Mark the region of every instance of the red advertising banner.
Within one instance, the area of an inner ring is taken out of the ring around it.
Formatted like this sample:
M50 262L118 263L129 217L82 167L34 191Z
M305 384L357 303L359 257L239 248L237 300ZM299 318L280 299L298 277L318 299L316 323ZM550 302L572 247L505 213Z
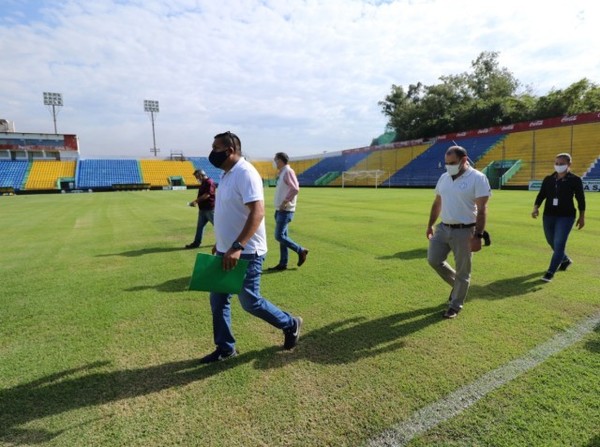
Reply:
M23 151L79 151L78 135L66 134L49 134L2 132L0 135L0 150Z
M594 112L590 113L545 119L487 128L462 132L454 133L438 136L437 140L452 140L461 138L472 137L484 134L492 135L502 133L509 133L569 125L586 124L584 123L600 122L600 112Z

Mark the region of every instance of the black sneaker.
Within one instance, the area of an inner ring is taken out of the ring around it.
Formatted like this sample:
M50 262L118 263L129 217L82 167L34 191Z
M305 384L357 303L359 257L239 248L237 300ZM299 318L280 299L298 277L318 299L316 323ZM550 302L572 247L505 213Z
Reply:
M300 317L293 317L294 321L294 326L290 329L284 331L284 344L283 348L286 350L290 350L296 347L300 334L301 328L304 320Z
M542 281L547 282L551 282L553 278L554 274L550 272L546 272L544 276L541 279Z
M266 270L270 271L283 271L287 269L287 267L286 265L278 264L277 266L271 267Z
M567 269L573 262L571 259L568 258L562 262L559 267L559 270L562 271L566 271Z
M200 244L192 243L190 244L185 245L185 248L188 249L192 249L200 247Z
M214 352L211 353L200 359L200 364L206 364L213 363L229 359L235 357L239 354L235 349L230 352L225 352L217 348Z
M453 319L457 317L459 312L459 310L456 310L452 308L448 308L448 309L443 315L444 318L449 319Z

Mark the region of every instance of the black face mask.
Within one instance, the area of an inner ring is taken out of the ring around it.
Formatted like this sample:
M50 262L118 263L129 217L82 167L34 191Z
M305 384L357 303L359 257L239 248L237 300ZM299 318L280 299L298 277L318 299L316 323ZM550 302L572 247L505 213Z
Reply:
M222 164L226 161L229 156L227 150L219 152L217 152L213 150L209 155L209 162L214 166L217 168L221 168Z

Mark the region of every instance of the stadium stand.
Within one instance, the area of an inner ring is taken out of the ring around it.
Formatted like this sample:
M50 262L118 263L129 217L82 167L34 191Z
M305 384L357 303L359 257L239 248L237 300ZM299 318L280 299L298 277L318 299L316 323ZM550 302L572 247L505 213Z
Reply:
M0 187L11 187L16 191L21 190L27 175L30 164L28 161L0 161Z
M392 186L435 186L439 177L444 171L444 155L447 148L454 144L452 141L443 140L439 140L426 150L414 158L404 167L395 173L390 177L389 182ZM492 147L506 136L502 134L472 137L456 140L456 143L466 148L471 159L475 162L479 159Z
M322 157L318 158L303 159L295 160L290 160L289 163L290 167L294 170L297 176L301 174L318 163L318 162L322 160Z
M335 156L323 158L317 163L300 174L298 176L299 183L304 186L311 185L325 185L327 180L331 181L338 176L344 171L349 170L355 165L368 156L369 152L356 152L358 153L343 154ZM335 172L336 176L328 179L327 176L333 176Z
M573 131L572 148L570 152L573 158L572 169L576 174L584 176L586 179L599 178L598 171L591 172L595 164L598 170L597 160L600 156L600 123L592 123L577 125L572 127Z
M183 178L185 185L197 185L198 183L193 174L195 167L193 163L189 161L153 160L140 160L140 167L144 184L148 183L153 187L161 187L170 185L169 177L179 177Z
M75 178L76 161L33 161L26 183L25 188L27 190L48 190L59 189L57 183L59 178Z
M272 161L252 161L251 163L257 170L261 176L263 180L275 179L278 175L278 171L273 166Z
M595 161L590 169L586 174L584 178L587 180L600 180L600 157Z
M492 186L519 189L527 188L532 180L540 180L553 171L554 158L558 152L569 152L573 157L572 171L586 179L600 179L600 112L592 112L580 115L565 116L466 131L441 136L432 144L424 143L422 139L393 143L394 133L387 133L374 141L385 144L290 160L290 165L296 172L302 186L368 186L433 187L444 170L444 153L453 142L466 147L476 167L487 175ZM192 173L196 169L203 169L217 184L223 171L212 166L207 157L191 157L186 160L134 160L100 159L78 160L78 145L67 145L66 134L63 139L43 134L34 134L31 138L0 137L0 144L5 140L11 144L0 151L0 189L3 194L79 189L106 190L124 189L131 190L185 185L193 187L198 184ZM270 159L251 161L267 185L273 186L277 173Z
M193 163L194 169L200 169L204 170L211 179L217 184L219 183L219 180L223 171L220 169L214 167L209 161L207 157L188 157L187 160Z
M142 184L142 180L139 167L137 160L118 160L96 159L90 159L88 160L80 160L77 171L76 184L77 188L86 188L93 189L97 188L104 189L112 188L113 184Z
M554 165L555 155L560 152L568 152L571 145L571 126L559 127L536 130L528 133L531 138L529 147L519 147L520 150L516 151L509 145L509 141L506 142L506 148L507 158L522 160L521 169L508 181L507 185L527 185L531 179L542 179L546 176L554 172ZM575 172L576 174L581 175L581 172Z
M387 184L387 181L394 173L402 168L414 158L424 152L430 146L428 144L414 146L388 149L382 150L377 150L369 153L368 157L356 164L350 171L366 170L382 170L386 174L380 179L379 184L382 185ZM351 184L354 186L373 186L373 179L363 178L365 179L358 179ZM330 185L342 186L342 179L339 177L330 183Z

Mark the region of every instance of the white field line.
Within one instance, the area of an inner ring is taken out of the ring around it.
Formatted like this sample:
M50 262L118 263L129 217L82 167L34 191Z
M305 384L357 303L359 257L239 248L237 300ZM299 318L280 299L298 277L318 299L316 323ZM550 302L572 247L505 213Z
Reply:
M593 331L600 322L600 312L564 332L556 335L548 341L536 347L523 356L487 373L472 383L462 387L449 395L417 411L408 419L383 432L383 433L367 442L367 447L397 447L404 446L414 438L445 421L456 416L493 391L542 363L550 357L571 346Z

